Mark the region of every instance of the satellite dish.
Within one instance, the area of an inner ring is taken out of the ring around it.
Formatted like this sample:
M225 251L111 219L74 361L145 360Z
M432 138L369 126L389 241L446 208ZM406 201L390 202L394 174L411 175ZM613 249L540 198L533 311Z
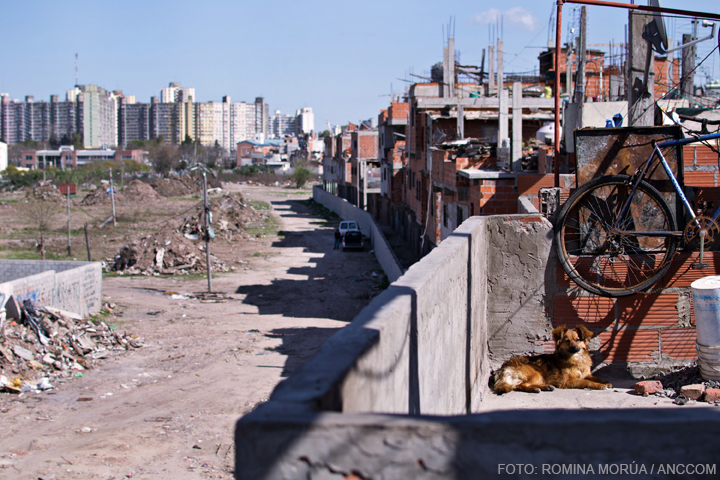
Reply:
M668 47L667 40L667 36L663 18L660 12L655 12L654 15L653 21L647 24L642 36L646 40L651 43L655 51L661 54L665 54ZM660 0L649 0L648 2L649 6L660 8Z

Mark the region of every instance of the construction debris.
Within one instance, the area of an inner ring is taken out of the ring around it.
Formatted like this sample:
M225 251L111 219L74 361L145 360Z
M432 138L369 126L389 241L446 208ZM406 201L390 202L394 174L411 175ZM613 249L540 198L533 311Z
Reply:
M712 395L708 396L703 394L708 390L713 391L720 388L720 382L712 380L705 381L701 376L697 362L693 363L676 370L669 372L664 372L657 375L652 379L662 383L663 389L650 393L656 396L665 397L674 399L676 404L681 405L685 405L689 400L702 401L717 403L717 399Z
M21 320L4 322L0 336L0 367L6 374L11 372L13 379L3 375L0 379L0 391L19 393L27 391L42 391L52 389L53 379L72 377L84 370L91 368L98 359L107 357L116 352L141 347L143 343L141 339L135 335L122 334L102 321L93 321L72 313L49 307L32 306L32 302L25 300L21 309Z
M493 148L490 144L475 138L465 138L460 140L448 141L436 144L435 147L442 150L449 151L451 159L459 157L464 157L482 159L492 156L494 153Z
M126 186L118 190L116 185L114 194L116 205L145 204L150 204L160 199L160 197L151 186L138 179L134 179ZM83 206L101 205L110 204L112 200L110 193L110 186L107 184L90 192L79 204Z
M28 199L32 198L45 201L59 201L66 202L65 198L53 184L49 181L39 181L32 190L27 190L26 195Z
M167 227L155 233L130 242L119 249L113 259L108 259L106 270L138 275L182 274L207 271L204 252L204 242L206 234L210 233L210 238L215 238L216 233L219 238L226 241L233 241L235 237L248 238L246 231L247 223L258 220L262 216L245 202L241 194L231 193L211 200L210 232L205 231L202 206L200 204L195 215L185 218L178 228ZM231 268L211 254L212 271L227 271Z
M205 256L200 248L204 246L200 243L196 244L175 229L167 229L140 239L122 247L114 258L108 260L106 270L133 275L185 274L193 272L206 272ZM228 271L229 269L225 263L211 255L211 262L213 271Z

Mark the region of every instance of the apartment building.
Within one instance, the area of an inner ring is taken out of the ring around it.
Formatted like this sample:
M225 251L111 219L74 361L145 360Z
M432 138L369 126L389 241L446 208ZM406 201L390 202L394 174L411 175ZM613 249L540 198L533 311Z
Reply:
M122 91L109 92L95 85L79 85L66 92L66 101L61 103L56 95L51 96L50 102L37 101L31 96L27 96L24 101L10 99L9 94L0 94L0 138L11 145L28 140L47 142L53 138L69 142L73 134L81 133L85 148L122 147L135 140L149 140L162 136L167 143L178 144L189 138L206 146L219 145L228 152L233 152L238 142L245 140L263 142L270 137L270 124L267 105L262 97L257 97L253 103L232 102L229 96L223 97L222 102L195 102L195 88L184 88L178 83L173 83L161 90L160 97L152 97L147 104L137 103L132 95L123 95ZM312 128L312 109L304 108L302 114L306 128ZM288 125L281 126L283 133Z
M126 97L119 98L118 117L118 145L124 147L130 142L149 139L151 130L151 113L150 104L137 103Z
M49 141L53 136L59 141L64 137L71 138L73 134L83 130L83 108L82 95L71 95L72 100L60 102L57 95L51 95L49 103L44 101L35 101L34 96L26 96L24 102L13 100L6 94L1 94L0 99L0 138L4 139L10 145L29 140L34 140L42 142Z
M406 165L405 146L405 137L408 120L408 102L396 97L387 110L382 110L378 118L378 159L380 163L381 177L381 190L375 206L376 216L380 221L395 227L400 224L399 216L404 209L405 200L403 194L403 172Z
M105 90L95 85L81 85L77 87L82 91L83 107L83 145L87 148L97 148L103 146L116 146L118 142L117 121L118 112L117 103L117 97L111 92Z
M309 134L314 131L314 115L311 107L305 107L296 111L297 123L297 135L299 136Z
M285 136L295 136L297 133L297 115L281 114L280 110L276 110L274 114L269 119L269 128L268 132L269 138L282 138Z
M191 87L189 88L183 88L179 82L170 82L169 86L161 89L160 100L161 103L181 103L190 101L195 98L195 89Z

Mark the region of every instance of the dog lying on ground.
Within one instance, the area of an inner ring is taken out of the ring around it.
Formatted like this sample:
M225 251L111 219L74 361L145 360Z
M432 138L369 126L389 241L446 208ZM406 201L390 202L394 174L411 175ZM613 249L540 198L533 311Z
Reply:
M492 388L495 393L502 394L515 390L538 394L541 391L551 391L556 388L565 389L582 389L586 388L602 390L613 386L611 384L591 375L592 362L588 351L588 342L594 334L583 326L578 326L572 329L562 326L555 328L552 332L552 336L555 343L555 353L535 356L515 356L506 361L493 377L494 383Z

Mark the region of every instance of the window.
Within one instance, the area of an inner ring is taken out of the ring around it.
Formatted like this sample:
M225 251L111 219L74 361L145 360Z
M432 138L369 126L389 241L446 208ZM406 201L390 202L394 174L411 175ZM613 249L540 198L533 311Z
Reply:
M443 203L442 216L443 214L443 226L447 228L448 226L448 219L447 221L448 213L447 204Z

